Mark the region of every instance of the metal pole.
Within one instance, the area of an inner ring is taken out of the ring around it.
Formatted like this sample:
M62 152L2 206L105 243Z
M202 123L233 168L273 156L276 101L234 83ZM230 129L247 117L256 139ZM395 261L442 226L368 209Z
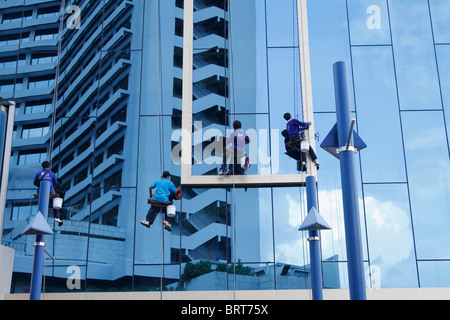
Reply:
M40 300L41 290L42 292L42 286L43 268L45 255L46 237L45 235L36 235L36 240L34 245L35 249L34 256L32 273L30 295L30 300ZM39 202L38 207L43 216L47 221L48 214L50 191L51 181L43 179L40 183L39 194Z
M311 283L313 300L323 300L323 293L322 270L321 260L320 239L320 234L319 230L309 230L309 242L311 266ZM317 199L316 178L313 176L307 176L306 180L307 206L308 212L313 208L318 208Z
M342 191L344 212L345 233L347 254L350 296L350 300L366 300L366 293L363 258L359 212L355 169L354 148L348 148L344 147L347 143L349 130L352 124L350 105L350 97L348 83L347 64L344 62L338 62L334 64L334 75L336 100L338 137L340 162Z

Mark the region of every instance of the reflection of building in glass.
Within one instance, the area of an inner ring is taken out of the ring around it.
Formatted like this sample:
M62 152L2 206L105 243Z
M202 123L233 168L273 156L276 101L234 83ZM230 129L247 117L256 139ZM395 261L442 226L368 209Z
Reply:
M56 258L46 263L47 291L67 291L68 266L77 266L81 269L82 291L309 289L308 241L297 229L305 215L304 190L299 186L203 187L183 188L183 199L176 202L177 210L172 233L163 232L159 218L149 230L139 225L148 210L148 186L168 169L176 186L180 185L180 165L172 161L172 150L181 140L171 133L181 128L184 1L130 0L66 1L66 6L77 5L81 13L81 29L70 29L60 19L62 1L37 0L30 2L11 0L0 2L0 97L16 101L16 116L2 245L16 249L12 292L21 292L29 286L34 238L19 235L38 208L32 179L41 162L51 157L54 171L66 190L61 228L48 219L56 234L48 238L47 250ZM371 287L450 287L448 267L450 208L447 198L449 191L448 95L450 84L448 18L442 15L450 9L449 2L436 0L359 1L307 0L315 131L324 136L335 123L332 64L340 59L349 63L352 106L360 135L369 147L357 155L360 203L367 281ZM302 98L299 51L296 0L231 1L232 15L227 0L195 0L194 7L193 106L193 134L213 129L224 135L234 119L241 120L245 129L266 130L263 155L274 157L266 168L259 160L249 170L249 175L259 175L264 168L280 174L297 174L296 163L284 155L282 136L271 136L271 129L285 129L284 112L301 113ZM316 148L321 164L318 174L319 210L333 229L322 233L322 255L325 288L348 288L339 166L338 162L324 151ZM202 136L201 143L193 145L192 175L216 176L220 166L204 157L211 137ZM63 40L58 53L59 35Z

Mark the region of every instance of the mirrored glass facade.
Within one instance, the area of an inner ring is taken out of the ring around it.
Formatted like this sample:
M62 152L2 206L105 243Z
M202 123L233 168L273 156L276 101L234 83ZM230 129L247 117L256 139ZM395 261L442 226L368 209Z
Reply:
M52 160L52 169L66 192L61 212L62 226L55 221L55 211L50 208L48 221L55 233L47 238L47 256L45 266L45 292L246 290L311 289L308 235L297 230L306 215L306 190L301 185L291 186L183 186L170 233L162 227L163 215L158 215L150 229L141 225L149 209L149 187L167 169L175 186L182 184L180 159L182 123L184 0L37 0L0 2L0 97L17 102L2 245L16 249L11 293L29 292L35 237L20 235L37 211L38 202L33 179L44 160ZM310 59L316 151L319 159L318 182L319 211L333 230L321 232L324 288L348 288L347 264L339 161L318 146L336 122L333 74L333 64L339 60L348 62L352 112L357 121L357 131L368 147L355 155L367 288L450 287L449 239L450 213L449 117L450 99L450 38L448 34L450 3L440 0L303 0L307 5ZM293 159L285 154L282 130L286 128L285 111L303 120L302 60L300 56L297 0L194 0L192 111L192 175L217 177L222 163L223 139L231 134L233 121L240 120L251 141L246 150L252 164L244 174L248 179L263 174L304 176Z

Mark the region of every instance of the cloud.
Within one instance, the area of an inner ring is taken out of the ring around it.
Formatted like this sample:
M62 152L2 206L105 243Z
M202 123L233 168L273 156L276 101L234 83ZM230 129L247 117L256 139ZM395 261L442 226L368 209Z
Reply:
M365 214L369 244L369 252L372 263L377 265L385 270L410 257L413 252L413 242L411 229L410 214L391 201L381 201L372 196L365 195ZM327 190L318 192L320 213L331 226L332 230L322 232L322 244L323 260L337 254L340 260L344 259L345 243L345 232L342 202L342 190ZM306 241L301 235L306 233L298 234L298 237L286 237L292 233L286 229L286 234L281 236L276 246L276 261L298 265L303 265L309 263L309 251L306 251ZM286 198L288 206L288 227L297 229L301 223L298 201L291 195L287 193ZM363 218L363 206L362 199L360 199L360 214ZM364 248L365 246L365 237L362 233ZM303 252L308 256L303 258ZM361 224L364 225L364 219Z

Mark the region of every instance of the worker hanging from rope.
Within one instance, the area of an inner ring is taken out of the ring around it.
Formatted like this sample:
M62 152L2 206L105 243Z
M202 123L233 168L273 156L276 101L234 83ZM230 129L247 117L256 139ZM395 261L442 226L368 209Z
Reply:
M150 194L150 198L148 202L151 206L146 216L145 220L140 221L141 224L148 228L152 225L156 217L160 213L165 213L165 218L163 224L166 230L171 231L171 227L172 217L167 214L167 206L172 205L173 200L180 200L182 195L181 191L181 187L176 188L174 184L170 179L170 172L164 171L161 178L152 184L149 189ZM153 195L152 189L156 188L155 194Z
M249 157L246 157L245 150L245 145L250 143L250 139L248 135L242 129L242 123L238 120L233 121L233 127L234 131L227 140L225 145L223 157L223 162L220 170L218 175L242 175L248 169L249 165ZM226 168L227 163L227 159L230 161L228 171Z
M312 122L302 122L297 119L293 118L290 113L285 113L284 118L287 122L286 129L282 133L285 139L285 144L286 150L288 155L301 162L301 171L306 171L306 154L300 150L300 146L301 142L305 140L304 130L309 128ZM316 154L310 144L309 146L309 151L308 151L312 161L315 162L317 169L319 169L319 162Z
M51 165L49 161L44 161L42 164L42 170L36 173L34 178L33 183L37 188L38 186L37 193L33 195L35 198L39 198L39 190L41 180L46 180L50 181L50 199L57 197L59 197L63 199L66 192L66 190L60 185L56 176L50 169ZM58 223L59 227L63 225L63 221L61 219L61 209L59 208L53 207L53 202L50 201L49 204L50 208L54 208L53 209L54 215L54 221Z

